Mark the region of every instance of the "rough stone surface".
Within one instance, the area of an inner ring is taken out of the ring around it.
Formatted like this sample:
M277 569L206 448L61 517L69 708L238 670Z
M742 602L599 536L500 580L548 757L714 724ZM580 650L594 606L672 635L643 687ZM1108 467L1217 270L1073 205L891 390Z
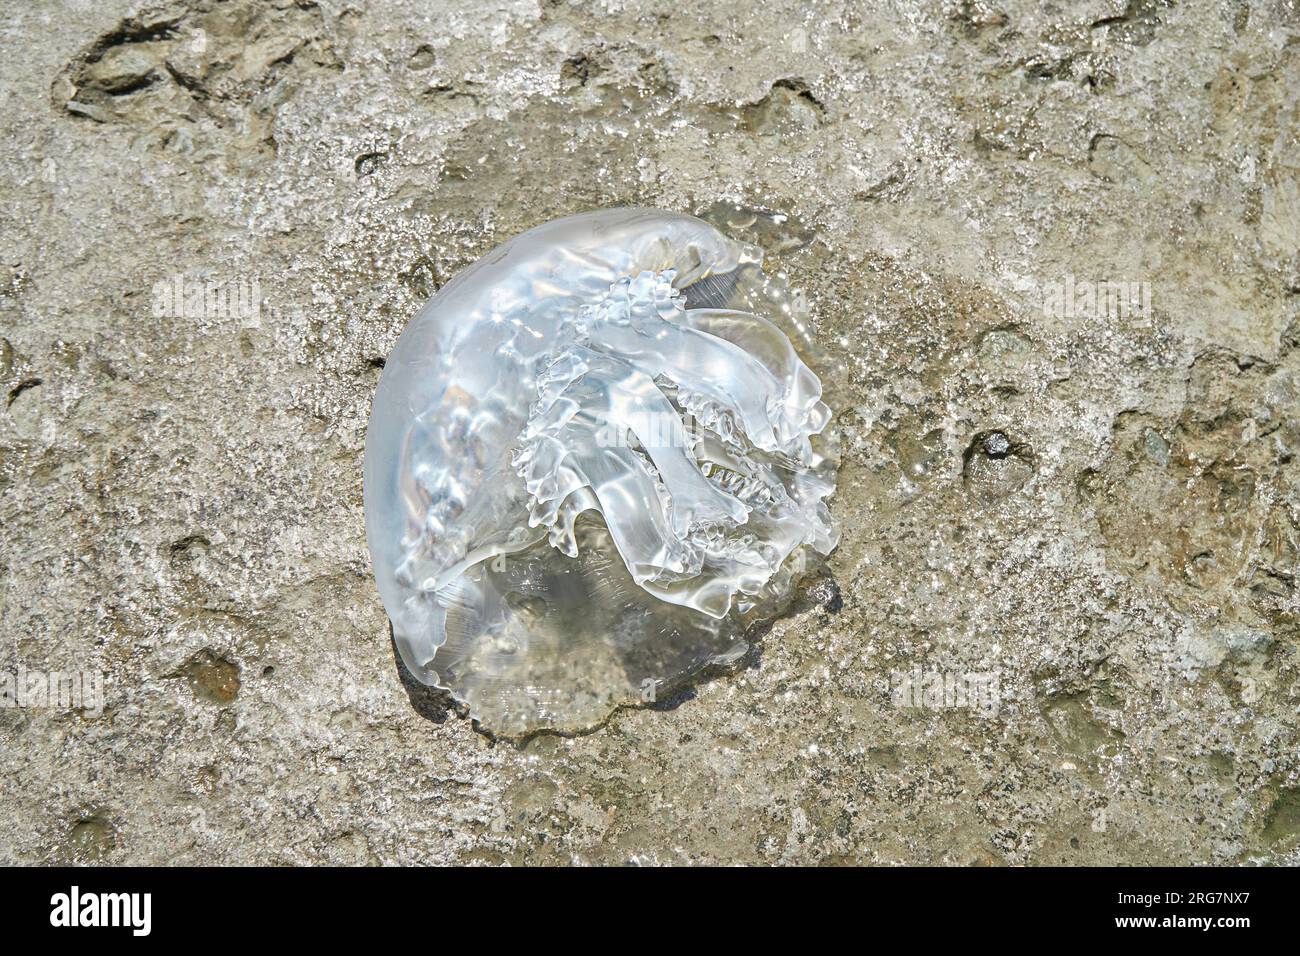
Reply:
M707 3L190 0L140 8L119 0L2 0L0 10L0 671L100 671L108 678L103 715L57 706L0 708L0 862L227 863L480 862L1299 863L1300 420L1300 10L1294 0L1058 0ZM383 357L420 303L460 268L516 232L563 214L622 203L711 214L764 245L812 306L846 454L835 512L845 536L821 578L739 667L582 736L496 741L399 673L364 548L360 465L367 414ZM1149 309L1045 307L1065 279L1149 284ZM996 675L995 707L966 707L954 694L899 695L917 675ZM187 307L159 295L178 275L228 293ZM729 202L776 215L737 218ZM262 306L241 314L241 289Z

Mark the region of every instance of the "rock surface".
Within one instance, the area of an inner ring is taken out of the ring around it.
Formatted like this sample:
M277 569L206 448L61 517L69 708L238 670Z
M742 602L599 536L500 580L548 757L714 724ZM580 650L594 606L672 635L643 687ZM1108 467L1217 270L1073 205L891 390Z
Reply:
M673 3L189 0L142 7L119 0L8 3L0 36L0 389L0 674L103 673L104 712L48 704L0 707L0 862L157 863L457 862L1300 863L1300 800L1300 497L1300 9L1290 0L1171 5L1157 0ZM383 358L416 308L454 273L506 238L557 215L629 203L695 212L766 248L803 296L830 362L822 369L846 442L835 513L844 539L819 581L735 669L578 737L492 740L398 669L362 535L361 457L368 410Z

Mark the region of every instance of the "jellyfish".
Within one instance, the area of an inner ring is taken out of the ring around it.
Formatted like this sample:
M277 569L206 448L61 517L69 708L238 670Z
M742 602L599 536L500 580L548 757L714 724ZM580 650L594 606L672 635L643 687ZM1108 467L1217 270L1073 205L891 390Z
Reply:
M701 219L671 212L623 208L586 213L546 223L506 242L453 278L418 311L386 360L367 429L364 471L365 524L375 575L401 660L418 681L448 691L485 729L504 735L589 729L621 706L654 702L710 667L743 657L753 627L788 607L804 574L837 544L828 502L835 489L836 443L820 380L806 362L813 343L785 283L763 271L761 250L732 240Z

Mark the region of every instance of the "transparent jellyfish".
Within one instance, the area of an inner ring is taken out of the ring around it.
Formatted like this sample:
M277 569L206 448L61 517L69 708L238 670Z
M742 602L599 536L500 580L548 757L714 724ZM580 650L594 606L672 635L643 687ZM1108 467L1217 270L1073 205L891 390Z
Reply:
M376 578L403 662L419 681L448 690L486 728L505 735L592 727L620 705L653 700L713 663L734 660L746 651L745 631L787 604L803 571L837 542L826 499L833 493L837 460L819 380L799 354L810 346L783 285L762 271L760 250L731 240L700 219L655 210L613 209L550 222L507 242L455 277L419 311L386 361L367 432L364 482L367 532Z

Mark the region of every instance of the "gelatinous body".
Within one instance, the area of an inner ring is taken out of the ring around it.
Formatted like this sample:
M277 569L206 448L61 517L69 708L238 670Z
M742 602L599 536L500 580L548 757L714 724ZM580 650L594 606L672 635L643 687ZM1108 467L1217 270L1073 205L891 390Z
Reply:
M366 440L365 497L368 538L378 584L402 658L416 679L447 689L489 729L506 734L590 726L621 704L648 700L710 663L732 659L745 650L743 631L759 616L779 610L811 553L829 553L837 540L825 501L834 489L835 457L826 450L829 413L818 380L790 341L801 341L782 287L763 274L759 254L693 217L645 209L615 209L549 222L502 245L448 283L419 311L388 358L375 400Z

